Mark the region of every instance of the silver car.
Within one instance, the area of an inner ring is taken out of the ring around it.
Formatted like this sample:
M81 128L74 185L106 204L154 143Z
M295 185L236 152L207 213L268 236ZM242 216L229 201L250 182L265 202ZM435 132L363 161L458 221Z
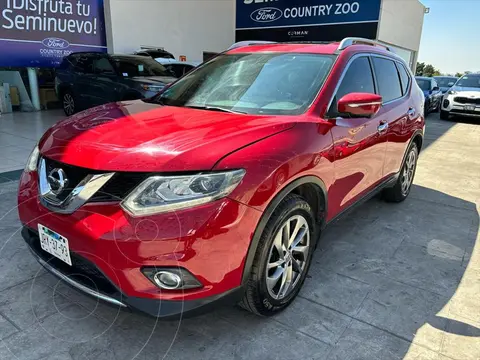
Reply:
M475 117L480 118L480 74L468 74L461 77L455 84L444 96L441 107L440 118L446 120L451 116L460 115L458 116Z

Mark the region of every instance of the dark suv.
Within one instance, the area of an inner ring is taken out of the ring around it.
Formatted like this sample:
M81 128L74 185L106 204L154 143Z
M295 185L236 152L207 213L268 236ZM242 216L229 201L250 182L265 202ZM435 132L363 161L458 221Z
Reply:
M151 58L133 55L111 55L103 53L73 53L65 58L57 70L55 82L57 95L61 102L66 115L71 115L80 110L107 103L116 101L140 99L153 96L168 84L176 80L175 74Z

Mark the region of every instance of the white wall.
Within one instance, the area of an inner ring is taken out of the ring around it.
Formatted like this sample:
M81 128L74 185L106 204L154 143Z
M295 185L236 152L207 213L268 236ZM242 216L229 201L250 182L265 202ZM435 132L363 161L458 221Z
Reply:
M221 52L233 44L235 36L235 0L110 0L105 2L105 12L108 48L110 52L119 53L130 53L136 50L142 45L157 46L162 47L174 54L177 59L181 55L187 56L187 61L203 61L203 51Z
M400 47L418 52L420 45L421 36L422 32L425 6L420 1L416 0L383 0L381 7L380 22L378 34L378 40L395 45Z

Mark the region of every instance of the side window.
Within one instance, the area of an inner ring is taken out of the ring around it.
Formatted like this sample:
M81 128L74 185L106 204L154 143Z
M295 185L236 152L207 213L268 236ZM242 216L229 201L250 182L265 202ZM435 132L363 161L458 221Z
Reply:
M79 55L76 60L75 66L74 67L75 71L82 73L89 74L93 73L93 59L91 56L85 55Z
M337 113L337 102L344 96L350 93L356 92L371 93L375 93L375 89L372 71L368 57L364 56L356 59L350 64L348 69L345 74L334 98L330 112Z
M94 61L94 65L95 73L98 74L112 74L116 73L112 65L108 59L104 57L99 57L101 58L96 58Z
M402 89L400 83L400 79L394 61L382 58L377 57L373 57L374 68L378 86L379 95L381 95L384 103L397 99L403 96L402 93Z
M409 89L411 80L406 69L405 68L403 64L397 63L397 65L400 76L402 88L403 91L402 92L403 95L406 95Z

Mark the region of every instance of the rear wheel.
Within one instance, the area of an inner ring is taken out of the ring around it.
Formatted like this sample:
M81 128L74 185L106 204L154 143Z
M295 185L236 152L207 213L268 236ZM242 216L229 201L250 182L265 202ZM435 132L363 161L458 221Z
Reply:
M62 101L63 109L66 115L69 116L73 115L76 111L76 107L75 100L73 95L70 90L65 90L62 95Z
M295 298L302 286L309 268L315 244L315 226L314 215L310 206L302 197L291 193L280 203L270 219L261 236L250 275L247 283L245 296L240 305L244 308L258 315L267 316L273 315L287 307Z
M418 149L416 144L412 143L409 149L404 163L397 181L393 187L385 189L383 193L384 199L389 202L401 202L405 200L409 195L414 178L418 159Z
M444 120L448 120L449 118L450 113L447 111L445 111L441 110L440 115L440 119Z

